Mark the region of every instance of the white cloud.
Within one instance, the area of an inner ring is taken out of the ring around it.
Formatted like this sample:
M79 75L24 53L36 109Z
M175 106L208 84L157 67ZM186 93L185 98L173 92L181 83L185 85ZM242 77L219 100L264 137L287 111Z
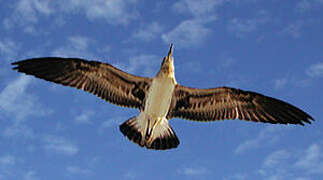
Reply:
M31 83L31 77L23 75L22 75L17 78L17 79L13 81L4 88L0 93L0 97L1 101L0 106L0 112L7 114L14 117L18 120L22 120L25 119L30 116L42 116L46 115L51 112L50 111L50 110L44 108L38 101L37 97L31 94L26 92L29 84Z
M16 158L14 156L10 155L4 155L6 156L1 156L0 159L0 166L10 166L15 165L16 162Z
M11 18L15 21L21 24L37 24L39 20L43 16L57 15L60 13L72 14L79 13L84 13L90 20L95 19L101 18L105 19L108 23L115 24L126 24L130 22L130 20L134 19L139 15L134 8L130 8L138 1L134 0L112 0L106 1L102 0L82 1L75 0L69 1L59 0L55 1L47 0L19 0L15 5L15 9L13 14ZM7 24L11 20L5 20Z
M19 123L15 122L11 125L5 128L2 134L2 136L6 137L10 137L17 136L28 138L33 138L34 136L34 132L32 128L28 126L23 124L24 123L17 122Z
M204 25L205 23L199 20L186 20L182 22L172 30L169 32L161 35L163 41L168 44L172 43L176 44L176 46L181 48L185 48L198 45L202 43L211 32L211 30Z
M21 75L15 80L8 84L0 93L0 97L1 101L0 106L0 113L3 115L10 116L12 121L10 125L4 128L1 135L5 137L9 137L18 136L30 138L34 137L34 133L32 129L23 122L29 117L34 116L39 117L48 115L53 111L47 108L46 108L41 104L36 96L27 92L28 87L32 81L30 76Z
M248 175L239 173L236 174L228 176L230 177L226 177L222 180L247 180L248 179Z
M193 73L201 73L203 69L202 66L201 62L199 61L186 61L184 62L180 62L183 63L179 66L177 66L177 69L179 69L179 71L183 71L184 73L187 69L191 69L189 70ZM176 69L175 70L176 72Z
M53 136L46 136L43 138L44 144L44 149L49 152L52 152L60 154L72 156L72 155L76 155L79 151L79 147L73 143L61 137Z
M84 175L86 176L92 174L92 171L88 169L83 169L77 166L68 166L66 169L67 172L72 175L80 175L84 176Z
M63 6L67 11L65 12L69 12L72 9L78 9L85 12L86 16L90 19L105 18L108 23L115 24L127 24L138 16L138 12L135 9L133 5L138 1L134 0L111 0L107 1L99 0L93 0L91 1L78 1L62 2Z
M133 171L129 171L125 173L124 176L125 179L136 179L138 176L138 172Z
M199 45L205 40L207 36L211 34L212 30L206 26L217 19L216 13L215 11L217 7L223 4L226 0L203 0L199 1L191 0L180 0L174 4L172 8L175 13L183 13L188 14L192 16L191 18L180 22L177 26L167 33L163 33L161 37L164 42L168 44L174 43L180 48L185 48Z
M22 21L26 21L23 23L28 23L26 22L33 23L37 23L38 19L39 16L48 15L52 13L52 11L49 6L50 0L41 0L43 1L37 0L19 0L16 6L15 13L16 18L23 18L19 20Z
M129 117L125 118L127 117L116 117L118 116L114 117L113 119L109 119L103 122L100 126L98 130L98 133L101 134L105 131L106 128L109 128L115 125L119 125L128 119L129 119Z
M261 167L244 175L249 177L250 176L257 177L252 179L278 180L286 180L290 179L301 180L310 180L322 176L323 172L323 143L314 143L306 147L306 145L303 149L299 149L283 150L284 149L274 151L264 158L263 162ZM234 178L226 178L229 179L236 179Z
M285 78L282 78L274 80L274 88L276 89L280 89L286 86L288 82L288 78L284 77Z
M164 27L160 24L157 22L153 22L153 23L146 25L148 26L143 27L134 33L132 36L135 39L139 39L145 41L149 41L154 39L155 38L163 31Z
M277 168L279 164L280 164L284 161L288 160L291 156L289 152L285 150L280 150L276 151L272 153L268 156L265 159L263 163L263 166L271 168L275 168L275 167Z
M322 144L314 143L306 149L298 151L294 149L292 151L280 150L274 152L269 155L264 159L263 166L259 171L259 174L267 179L296 179L303 180L312 179L312 177L323 174L323 155Z
M302 1L298 1L300 2L296 3L296 7L295 7L297 12L305 12L311 9L311 7L312 7L310 2L308 0L304 0Z
M90 39L86 37L82 36L72 36L68 38L66 44L56 49L51 53L53 56L68 57L80 57L89 58L93 57L93 56L88 49L91 43L93 43L94 42Z
M226 1L224 0L202 0L198 1L194 0L180 0L174 4L173 8L175 12L186 13L188 13L196 17L214 16L215 14L215 12L214 11L217 6L221 5Z
M23 180L38 180L40 179L36 176L36 172L32 170L30 171L28 171L28 172L24 174Z
M136 19L139 15L137 11L134 7L138 1L136 0L111 0L107 1L103 0L94 0L90 1L86 0L70 0L72 1L58 0L53 1L51 0L20 0L13 4L14 9L13 12L10 16L4 18L3 23L4 27L8 29L14 28L17 25L21 25L26 33L36 33L37 29L35 25L39 24L44 18L52 16L56 22L60 22L61 15L80 14L84 14L89 20L93 20L100 19L106 20L107 23L117 25L126 25L132 20Z
M301 29L302 29L304 25L304 21L300 20L299 20L295 22L287 25L281 32L283 34L289 35L290 36L294 38L299 38L301 35Z
M12 58L17 55L17 51L18 51L20 45L19 45L15 42L9 39L4 39L6 40L0 41L0 54L4 55L5 58L3 59L8 60L11 58Z
M189 167L184 167L186 168L179 169L178 172L180 174L188 176L199 176L204 175L208 173L209 173L208 169L204 167L197 167L193 168Z
M323 63L316 63L318 64L314 64L309 67L306 71L307 75L313 78L316 77L323 77Z
M300 13L302 13L310 11L314 9L319 9L320 6L323 5L323 0L304 0L297 2L295 6L295 10Z
M312 144L312 145L308 147L304 153L304 155L299 158L295 165L296 167L301 168L307 171L307 173L314 174L323 174L323 153L322 144Z
M161 57L155 55L147 54L144 54L135 56L129 58L129 63L127 64L121 63L115 64L113 65L129 73L138 74L139 72L141 76L152 76L156 74L154 73L157 73L159 63L155 63L157 62L161 62Z
M244 20L236 18L233 18L230 22L229 26L228 24L228 29L231 31L242 33L240 32L250 32L256 30L257 24L258 21L255 19L250 19Z
M91 110L85 110L83 111L75 117L75 122L81 124L92 124L91 117L92 119L95 114L95 112Z
M11 16L4 18L3 22L4 28L9 29L13 28L18 24L24 26L24 31L27 33L34 33L35 31L34 24L38 23L40 18L48 16L54 13L50 3L54 1L46 0L20 0L13 4L14 9L12 12Z
M309 178L302 177L299 177L295 178L295 180L312 180Z
M238 37L243 37L248 33L250 33L256 31L259 27L260 26L265 24L271 21L271 19L268 13L267 12L262 10L257 13L257 17L253 18L246 19L234 18L228 23L227 27L229 31L233 33Z
M286 131L290 128L287 126L282 127L278 126L267 126L261 130L257 136L255 136L251 139L245 141L238 145L234 152L237 153L241 153L246 151L252 149L258 148L265 145L270 145L277 141L279 138L281 134L282 130ZM262 142L266 142L265 144Z
M219 61L218 65L217 70L222 71L220 70L228 71L229 68L233 68L231 67L236 63L236 59L227 53L223 53L219 56L218 60L219 58L218 62Z

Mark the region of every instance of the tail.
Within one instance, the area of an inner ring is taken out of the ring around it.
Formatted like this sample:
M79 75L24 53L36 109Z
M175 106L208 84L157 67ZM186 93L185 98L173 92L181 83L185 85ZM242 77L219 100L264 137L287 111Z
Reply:
M128 120L122 124L120 126L120 131L130 140L142 147L144 146L149 149L161 150L172 149L170 148L175 148L179 145L179 141L175 133L169 125L167 119L162 120L152 125L149 119L142 119L138 117L133 117Z

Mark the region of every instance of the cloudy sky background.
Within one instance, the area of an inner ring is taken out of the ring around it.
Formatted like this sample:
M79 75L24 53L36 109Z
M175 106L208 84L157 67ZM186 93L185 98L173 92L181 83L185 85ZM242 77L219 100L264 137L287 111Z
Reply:
M321 114L323 105L323 56L322 51L323 43L323 0L299 0L291 1L269 0L200 0L155 1L123 0L73 0L69 1L57 0L16 0L8 1L0 0L0 180L113 179L208 179L231 180L261 179L270 180L319 180L323 175L323 115ZM50 56L77 57L108 62L128 72L143 76L154 76L158 69L162 59L167 53L170 42L175 44L175 61L177 81L183 85L206 88L226 85L253 91L276 97L296 105L313 116L316 121L311 125L306 126L258 124L238 120L209 123L199 123L174 118L170 123L180 139L181 143L177 149L166 151L153 151L144 149L129 141L119 132L119 125L130 117L138 115L138 110L121 108L107 103L87 93L13 72L10 63L14 61L34 57Z

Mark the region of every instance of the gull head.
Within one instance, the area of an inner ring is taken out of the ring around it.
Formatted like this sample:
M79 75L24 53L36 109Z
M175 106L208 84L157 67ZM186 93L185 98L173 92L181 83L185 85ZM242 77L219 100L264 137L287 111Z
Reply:
M168 76L174 76L174 66L173 49L173 44L171 44L170 47L169 51L167 56L164 57L162 62L160 70L157 75Z

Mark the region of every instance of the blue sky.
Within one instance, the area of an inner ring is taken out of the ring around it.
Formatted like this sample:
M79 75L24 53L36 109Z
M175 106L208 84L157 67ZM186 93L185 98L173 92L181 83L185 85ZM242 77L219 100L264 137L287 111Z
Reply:
M9 2L1 0L0 10L0 180L114 179L202 179L235 180L257 179L272 180L319 180L323 175L323 115L321 114L323 105L323 55L322 51L323 33L323 0L299 0L291 1L269 0L200 0L155 1L123 0L75 0L71 1L55 0L13 0ZM305 126L260 124L236 120L202 123L173 118L170 122L181 142L178 148L167 151L153 151L142 148L126 139L119 130L119 125L129 118L138 114L137 110L118 107L107 103L92 95L78 90L50 83L12 71L10 63L14 61L34 57L52 56L77 57L108 62L128 72L143 76L155 76L163 57L167 54L170 43L174 43L175 72L178 83L188 86L210 88L224 85L254 91L290 102L313 116L316 121L310 125Z

